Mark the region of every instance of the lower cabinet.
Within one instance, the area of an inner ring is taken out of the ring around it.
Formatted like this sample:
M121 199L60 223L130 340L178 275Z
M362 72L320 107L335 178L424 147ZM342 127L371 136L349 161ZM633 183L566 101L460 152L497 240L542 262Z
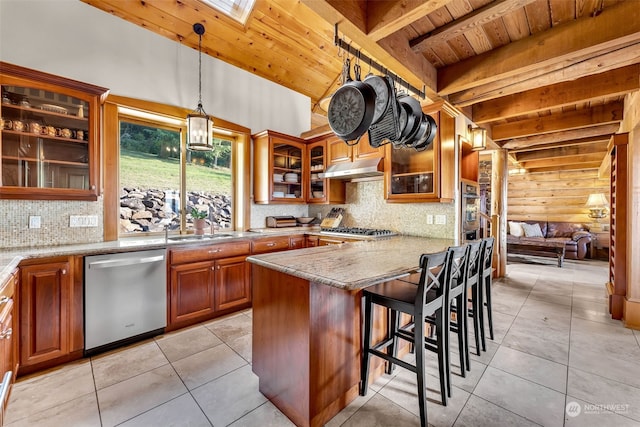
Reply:
M222 259L215 262L215 267L214 306L216 311L228 310L246 307L251 304L251 269L250 264L246 262L246 256Z
M170 250L168 310L168 321L167 330L174 330L212 318L238 309L251 307L251 297L250 267L245 260L250 251L250 243L246 241L206 246L179 248Z
M3 424L5 410L11 386L15 380L18 367L17 340L15 338L17 331L17 316L14 315L14 301L17 284L17 271L9 276L5 283L0 283L0 383L0 425Z
M201 262L188 264L172 266L170 268L170 292L169 325L173 325L192 321L196 322L213 315L214 311L214 270L215 262Z
M30 372L81 357L83 348L82 317L83 304L82 297L82 280L76 280L73 273L74 258L57 258L52 260L42 259L21 266L19 294L19 361L21 374Z

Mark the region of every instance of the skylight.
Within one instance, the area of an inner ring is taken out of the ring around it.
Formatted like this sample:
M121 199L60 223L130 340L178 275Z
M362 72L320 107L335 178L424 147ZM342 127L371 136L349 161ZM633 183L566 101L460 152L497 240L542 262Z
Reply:
M255 0L201 0L205 3L216 9L217 9L239 22L244 25L253 7Z

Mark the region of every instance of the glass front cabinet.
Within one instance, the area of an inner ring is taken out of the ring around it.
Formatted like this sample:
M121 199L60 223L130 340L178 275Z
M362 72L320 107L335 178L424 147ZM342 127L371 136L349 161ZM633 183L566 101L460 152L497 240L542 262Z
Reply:
M345 203L346 195L346 189L345 182L340 180L321 178L321 174L326 171L330 161L328 157L330 142L337 138L332 134L314 138L309 140L307 147L309 163L310 163L309 174L308 203L314 204ZM343 140L339 142L346 146Z
M308 173L306 144L298 138L272 131L264 131L252 136L254 149L254 203L261 204L275 204L279 203L288 204L306 203L307 192L306 187Z
M0 79L2 100L0 105L1 129L0 198L10 199L75 200L97 200L99 192L99 131L100 103L108 93L106 89L0 62Z
M436 135L430 147L423 151L418 151L412 148L395 148L390 144L386 145L384 185L385 198L387 202L452 202L455 197L455 117L457 113L443 103L437 103L423 107L423 112L434 118L438 127Z

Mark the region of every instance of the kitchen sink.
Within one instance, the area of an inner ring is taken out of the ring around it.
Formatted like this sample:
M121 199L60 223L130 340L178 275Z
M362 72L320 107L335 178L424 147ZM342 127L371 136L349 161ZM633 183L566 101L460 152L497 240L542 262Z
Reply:
M233 237L233 234L220 233L219 234L199 235L190 235L172 236L167 238L167 240L172 241L203 241L220 239Z

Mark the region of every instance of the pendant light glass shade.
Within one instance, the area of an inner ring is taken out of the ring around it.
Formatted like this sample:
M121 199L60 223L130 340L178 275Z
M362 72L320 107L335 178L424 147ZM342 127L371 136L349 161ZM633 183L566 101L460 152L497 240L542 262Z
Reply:
M201 46L202 36L206 30L202 24L197 23L193 25L194 32L199 35L199 100L196 110L191 113L187 116L187 149L194 151L211 151L213 148L213 119L205 113L202 105L201 86Z

